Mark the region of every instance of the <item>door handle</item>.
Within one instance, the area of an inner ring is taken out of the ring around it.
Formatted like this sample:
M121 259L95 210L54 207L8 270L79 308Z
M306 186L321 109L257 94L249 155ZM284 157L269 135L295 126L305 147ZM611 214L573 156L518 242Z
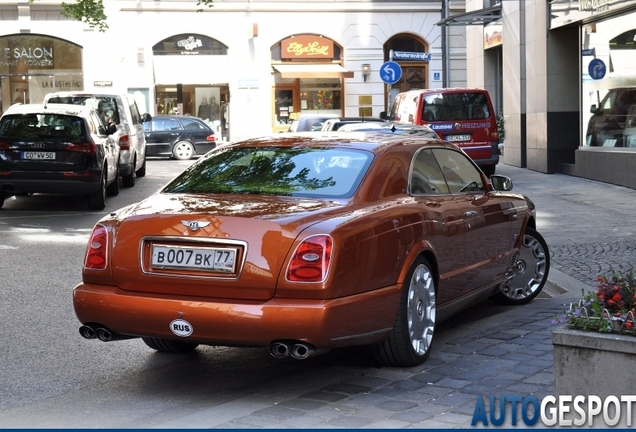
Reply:
M478 212L476 211L466 211L465 213L464 211L464 216L468 218L476 217L478 214Z

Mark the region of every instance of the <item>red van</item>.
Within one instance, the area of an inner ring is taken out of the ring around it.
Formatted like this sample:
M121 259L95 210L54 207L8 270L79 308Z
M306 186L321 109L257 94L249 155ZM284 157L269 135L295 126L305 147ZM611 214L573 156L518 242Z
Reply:
M489 94L485 89L471 88L443 88L441 89L419 89L400 93L396 96L388 116L384 116L387 120L399 123L422 125L428 125L444 140L455 143L465 151L477 164L487 176L494 174L496 165L499 160L498 135L496 117Z

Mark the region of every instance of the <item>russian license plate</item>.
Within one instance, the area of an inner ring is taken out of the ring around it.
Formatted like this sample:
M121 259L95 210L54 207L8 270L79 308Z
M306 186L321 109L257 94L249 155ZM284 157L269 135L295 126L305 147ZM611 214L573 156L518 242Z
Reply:
M55 153L53 152L47 152L27 151L23 151L22 154L22 159L35 160L55 160Z
M180 246L173 246L153 245L152 250L151 265L156 268L188 269L217 272L230 273L235 273L236 248L200 248Z
M471 139L470 135L466 134L462 135L447 135L446 138L447 141L450 142L471 141L469 140Z

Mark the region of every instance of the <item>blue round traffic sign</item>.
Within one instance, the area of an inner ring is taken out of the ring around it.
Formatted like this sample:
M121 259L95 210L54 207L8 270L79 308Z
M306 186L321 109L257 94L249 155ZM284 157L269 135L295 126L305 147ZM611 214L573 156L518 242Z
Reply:
M397 82L401 79L402 75L402 70L399 64L393 61L386 61L380 68L380 77L382 81L388 84L393 84Z
M606 64L600 59L596 58L591 60L588 67L588 71L591 78L596 80L601 79L605 76L606 72Z

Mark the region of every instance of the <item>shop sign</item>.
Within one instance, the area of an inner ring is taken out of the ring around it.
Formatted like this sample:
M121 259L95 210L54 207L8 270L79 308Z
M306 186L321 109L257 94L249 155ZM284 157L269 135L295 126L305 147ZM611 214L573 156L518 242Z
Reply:
M599 14L614 14L629 13L634 10L634 2L627 0L561 0L549 2L550 29L554 29L563 26L591 19L597 19Z
M227 47L215 39L199 34L178 34L165 39L153 46L153 55L227 55Z
M333 59L334 44L331 40L317 36L296 36L291 38L286 39L281 42L281 59Z
M46 36L21 34L17 35L0 36L0 71L4 73L21 74L26 75L36 70L54 70L63 65L65 68L81 70L81 57L82 49L78 46L60 39Z

